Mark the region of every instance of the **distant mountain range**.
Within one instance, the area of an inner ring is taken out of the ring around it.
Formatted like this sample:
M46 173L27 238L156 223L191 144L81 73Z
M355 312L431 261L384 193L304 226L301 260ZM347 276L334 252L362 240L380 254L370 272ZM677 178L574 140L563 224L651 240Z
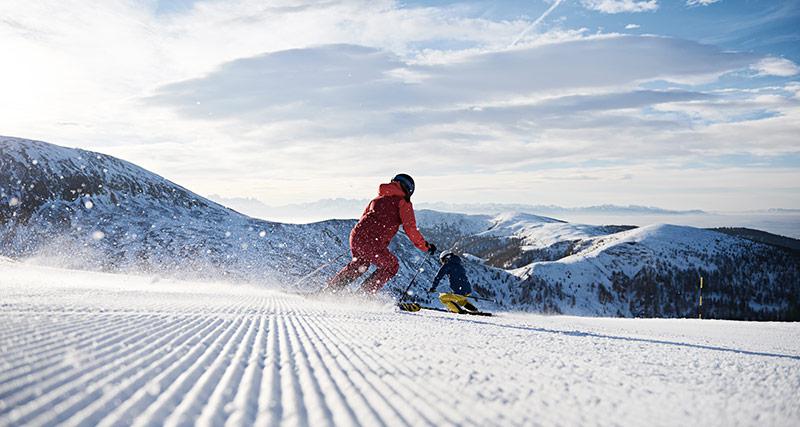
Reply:
M481 203L464 204L415 202L415 208L466 214L496 215L507 212L521 212L552 217L571 222L590 224L611 224L643 226L660 223L668 223L705 228L725 227L730 228L753 228L794 238L800 238L800 210L792 209L767 209L755 211L727 212L712 212L700 210L672 210L655 207L635 206L602 205L582 207L564 207L548 205ZM332 218L345 219L358 218L369 200L365 199L326 199L312 202L277 206L270 206L256 199L248 198L225 197L212 194L209 199L250 216L268 220L295 223L311 223Z
M307 289L317 288L347 260L347 236L355 221L351 219L325 221L309 224L287 224L253 218L214 202L128 162L106 155L17 138L0 137L0 255L77 268L145 274L188 276L241 281L291 288L299 279L322 264L331 263L302 284ZM655 317L697 317L699 277L705 279L703 316L736 319L800 319L800 267L794 246L797 241L752 230L713 230L662 224L639 227L620 225L586 225L523 212L507 212L475 215L419 209L418 225L429 240L464 255L469 274L478 294L498 300L499 308L587 315ZM418 267L424 269L413 289L422 300L432 299L425 292L437 266L434 259L421 255L402 234L391 243L401 262L401 271L386 290L399 289L409 282ZM343 201L340 205L351 204L362 210L365 201ZM630 207L621 209L647 210L652 208ZM618 209L603 206L589 209Z
M560 214L580 214L641 215L697 215L707 213L701 210L669 210L656 207L638 206L601 205L581 207L564 207L551 205L506 204L492 203L455 204L442 202L434 203L415 203L418 208L441 211L474 214L497 214L505 212L533 212L556 216ZM313 216L324 216L328 218L357 218L369 200L365 199L324 199L312 202L274 206L268 205L254 198L226 197L213 194L207 197L218 203L228 206L248 215L263 218L303 218L309 216L309 212L313 212Z

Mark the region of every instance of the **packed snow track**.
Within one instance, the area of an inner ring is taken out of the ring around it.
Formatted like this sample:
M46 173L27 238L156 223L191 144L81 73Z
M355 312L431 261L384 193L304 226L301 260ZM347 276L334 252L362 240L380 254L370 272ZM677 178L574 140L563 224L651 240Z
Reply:
M403 313L387 302L311 300L253 286L154 280L150 278L52 269L0 260L0 425L312 425L766 425L794 425L800 417L800 324L681 320L601 319L502 313L494 318L472 318L435 312Z

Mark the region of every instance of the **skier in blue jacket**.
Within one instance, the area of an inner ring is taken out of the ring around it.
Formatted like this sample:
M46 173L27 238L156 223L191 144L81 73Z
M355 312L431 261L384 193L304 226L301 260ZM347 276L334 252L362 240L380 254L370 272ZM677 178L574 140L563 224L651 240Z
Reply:
M459 256L450 251L443 251L440 256L440 261L442 265L434 279L432 286L429 290L430 293L436 292L439 284L444 276L448 276L452 293L440 293L439 298L443 305L450 311L460 313L467 311L478 312L477 308L466 299L472 291L472 289Z

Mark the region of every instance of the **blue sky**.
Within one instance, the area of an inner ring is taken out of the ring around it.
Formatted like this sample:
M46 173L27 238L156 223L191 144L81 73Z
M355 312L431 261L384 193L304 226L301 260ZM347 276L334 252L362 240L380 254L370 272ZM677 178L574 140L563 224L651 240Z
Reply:
M575 28L585 27L593 31L621 31L656 34L681 38L717 45L727 48L783 56L798 61L800 54L800 36L797 29L800 24L800 1L719 0L705 6L701 4L688 4L684 1L659 1L655 10L638 13L605 13L587 8L579 1L563 1L552 14L545 26L562 25ZM404 1L399 3L408 8L421 7L442 7L461 8L466 16L481 17L497 20L535 19L547 9L552 2L536 1L488 1ZM637 25L638 28L625 28L629 25Z
M98 5L75 0L7 1L0 6L0 49L9 60L0 70L0 133L100 151L130 160L203 194L257 198L271 205L340 197L370 198L377 184L401 170L418 177L418 200L456 202L480 201L578 206L609 203L651 205L675 209L734 210L800 206L800 1L699 0L363 1L318 0L265 2L248 0L108 1Z

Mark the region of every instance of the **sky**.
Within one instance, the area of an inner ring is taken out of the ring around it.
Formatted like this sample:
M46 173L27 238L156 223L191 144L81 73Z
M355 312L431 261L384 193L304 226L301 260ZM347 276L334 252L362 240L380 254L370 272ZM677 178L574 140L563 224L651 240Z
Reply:
M570 207L607 204L656 206L669 209L739 210L800 207L800 1L731 0L319 1L184 0L160 1L4 0L0 7L0 133L102 152L136 163L198 193L254 198L272 206L333 198L367 199L397 172L410 173L417 181L415 200L429 202L550 204Z

